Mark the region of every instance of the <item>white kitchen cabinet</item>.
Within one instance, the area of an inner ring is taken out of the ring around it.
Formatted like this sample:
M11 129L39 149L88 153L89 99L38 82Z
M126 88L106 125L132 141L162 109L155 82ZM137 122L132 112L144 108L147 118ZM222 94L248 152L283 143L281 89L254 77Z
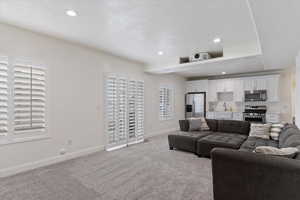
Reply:
M243 113L241 112L233 112L232 117L233 120L237 120L242 121L243 119Z
M217 94L218 80L209 80L208 83L208 101L211 102L216 102L217 100Z
M262 76L262 77L255 78L254 81L254 90L267 90L267 82L266 77Z
M215 119L215 113L213 112L207 112L206 114L206 118L209 119Z
M243 83L244 91L252 91L254 87L254 82L252 78L243 78Z
M217 81L217 92L232 92L234 89L234 83L233 79L220 79L215 81Z
M234 90L234 79L224 79L224 85L225 89L224 87L224 92L233 92Z
M215 112L215 119L224 120L231 120L233 116L233 113L231 112Z
M267 81L265 77L266 76L261 76L259 77L252 77L244 78L244 89L245 91L262 90L266 90L267 88Z
M279 123L281 121L280 118L280 114L278 113L267 113L266 116L266 122L269 123Z
M187 81L186 84L186 90L187 94L189 92L207 92L208 90L208 80L198 80L196 81Z
M233 98L235 102L243 102L244 100L244 84L243 79L236 78L238 79L233 79L233 96L234 94Z
M266 77L267 83L267 101L272 102L278 102L280 100L279 97L278 88L279 90L279 83L280 75L274 75Z

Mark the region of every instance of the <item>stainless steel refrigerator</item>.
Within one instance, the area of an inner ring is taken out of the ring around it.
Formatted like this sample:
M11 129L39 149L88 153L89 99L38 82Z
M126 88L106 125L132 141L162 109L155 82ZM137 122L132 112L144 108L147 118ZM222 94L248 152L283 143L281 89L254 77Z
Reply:
M190 118L205 117L206 117L206 93L204 92L190 92L192 93L187 93L185 96L185 115L186 119Z

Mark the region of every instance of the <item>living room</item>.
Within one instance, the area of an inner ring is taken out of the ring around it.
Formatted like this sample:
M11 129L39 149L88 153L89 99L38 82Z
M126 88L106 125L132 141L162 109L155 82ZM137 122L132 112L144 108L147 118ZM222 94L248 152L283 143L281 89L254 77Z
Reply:
M300 45L299 39L300 29L297 25L299 2L294 0L288 2L267 0L215 1L192 0L188 2L177 0L148 1L114 0L87 1L65 0L60 1L16 0L0 0L0 102L0 200L46 199L92 199L186 199L221 200L230 199L259 200L300 199L296 186L300 184L300 166L298 153L300 132L296 125L300 125L299 89Z

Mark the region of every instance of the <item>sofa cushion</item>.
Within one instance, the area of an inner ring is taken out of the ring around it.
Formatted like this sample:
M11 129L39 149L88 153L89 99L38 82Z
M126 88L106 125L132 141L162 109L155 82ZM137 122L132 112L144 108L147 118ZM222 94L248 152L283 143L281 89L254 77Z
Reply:
M278 141L277 141L266 139L255 137L248 137L248 138L241 146L239 150L244 151L252 152L254 151L256 147L263 146L267 146L278 147Z
M211 131L217 132L218 130L218 120L212 119L206 119L206 121Z
M300 130L296 127L298 126L292 125L286 125L288 126L284 127L280 135L279 136L279 146L280 148L289 147L295 147L300 145Z
M196 151L197 149L197 154L203 156L210 157L210 153L213 148L217 147L230 148L235 149L239 149L240 145L247 139L246 135L237 134L233 133L215 132L217 133L211 134L202 138L197 141L197 146Z
M227 120L218 120L218 132L232 133L236 133L245 135L249 135L250 127L250 123L246 121Z
M196 143L198 139L206 136L212 133L211 131L204 131L198 132L200 131L192 132L186 132L178 131L178 132L168 135L169 146L171 149L174 148L178 149L195 153L196 151Z
M181 131L185 131L185 132L189 131L189 121L187 120L179 120L180 130Z

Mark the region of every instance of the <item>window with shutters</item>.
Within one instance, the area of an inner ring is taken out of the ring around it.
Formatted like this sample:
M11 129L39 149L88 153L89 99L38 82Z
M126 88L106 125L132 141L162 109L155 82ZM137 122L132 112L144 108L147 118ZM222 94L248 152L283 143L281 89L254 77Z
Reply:
M136 86L136 133L137 141L142 140L143 140L144 132L144 82L142 81L137 81Z
M105 104L106 110L105 114L106 122L107 144L106 149L111 150L123 147L125 146L143 141L144 129L144 81L128 80L127 78L121 77L114 75L110 75L106 77L105 96Z
M26 65L18 64L14 66L14 86L13 90L14 104L14 133L21 133L25 131L30 131L34 130L44 131L46 126L45 121L45 109L46 105L45 82L45 73L44 69L37 67Z
M3 136L7 136L8 132L8 119L9 121L8 114L8 63L4 61L0 61L0 137Z
M172 119L173 115L173 102L174 104L173 97L173 89L169 87L160 87L160 108L159 106L160 112L160 120L168 120Z
M7 144L11 143L29 141L43 138L48 136L46 133L47 122L46 117L46 73L45 68L27 64L16 63L12 64L8 62L8 58L5 59L0 56L0 144Z

